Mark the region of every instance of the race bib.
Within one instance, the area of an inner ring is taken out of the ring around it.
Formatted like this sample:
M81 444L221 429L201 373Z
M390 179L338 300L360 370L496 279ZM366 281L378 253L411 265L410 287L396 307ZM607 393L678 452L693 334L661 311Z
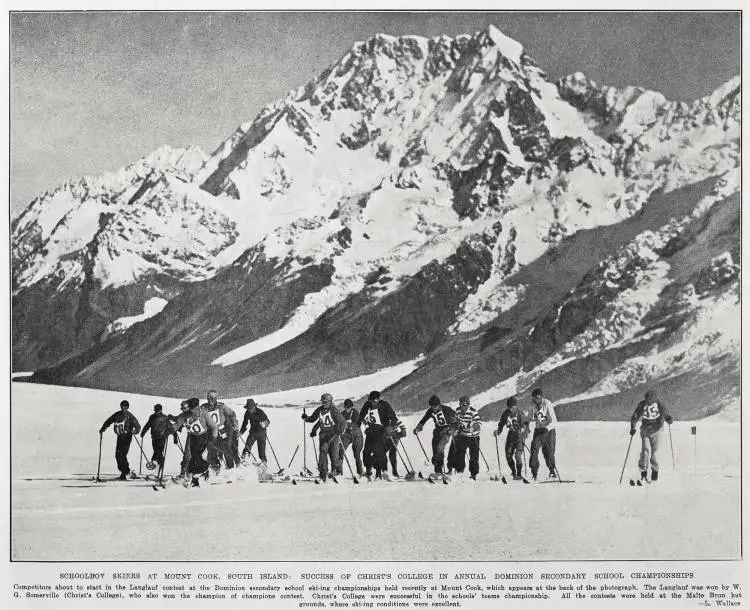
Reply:
M442 410L435 412L431 415L434 421L436 426L446 426L446 419L444 414Z
M325 413L319 413L319 420L322 428L327 428L334 426L334 421L332 416L330 412Z
M221 422L220 414L218 410L210 411L209 410L208 414L213 422L220 431L223 430L224 426Z
M645 406L643 412L642 418L645 420L654 420L659 419L660 415L658 403L653 403Z
M126 433L125 426L125 422L123 421L124 422L119 422L115 423L113 427L115 434L120 435L122 435Z
M199 418L188 423L188 428L191 434L196 435L200 435L206 432L206 429Z
M370 424L381 425L381 421L379 411L376 407L375 409L370 409L365 417L365 421Z
M513 431L517 431L519 424L518 416L512 416L508 418L507 423L509 429Z

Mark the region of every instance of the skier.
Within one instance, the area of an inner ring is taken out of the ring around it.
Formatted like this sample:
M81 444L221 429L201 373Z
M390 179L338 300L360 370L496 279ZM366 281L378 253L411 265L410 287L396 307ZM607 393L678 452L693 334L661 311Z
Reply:
M465 472L465 457L467 449L469 450L469 470L472 480L476 480L479 470L479 457L481 424L478 411L472 407L468 396L462 396L459 400L459 407L455 414L456 416L455 432L452 445L452 449L449 455L449 467L453 466L458 474Z
M633 436L636 432L636 425L639 419L641 423L640 432L642 443L642 448L639 460L639 467L642 481L648 481L648 467L651 466L651 481L658 481L659 466L656 455L659 447L664 420L671 426L673 418L664 405L658 398L654 391L650 390L645 393L644 400L639 402L631 418L631 424L630 435Z
M99 431L101 436L109 426L114 424L113 428L117 437L115 455L118 469L120 472L119 480L126 480L129 478L137 478L136 472L131 471L127 457L133 435L138 433L141 427L137 419L133 414L129 412L129 402L123 399L120 403L120 411L113 414L104 422Z
M164 451L167 440L170 435L173 435L174 443L178 444L177 434L172 427L169 417L163 413L161 404L155 404L153 408L154 412L150 416L140 433L142 440L150 429L153 452L152 461L159 467L163 467L164 463Z
M443 466L445 455L445 450L452 437L452 432L456 424L456 416L454 411L449 407L441 404L440 398L433 394L428 401L429 407L419 422L414 430L414 434L421 432L428 419L432 419L434 423L434 427L432 439L432 463L434 467L434 475L443 476Z
M363 448L363 436L360 425L358 423L359 413L354 407L353 401L347 398L344 402L344 407L341 414L346 424L346 428L341 437L340 464L344 459L345 449L351 444L352 450L356 464L357 475L362 477L363 473L362 459L361 456Z
M301 414L302 419L309 423L318 422L320 425L318 467L321 480L326 481L328 477L328 467L330 458L332 477L341 472L340 455L340 436L343 432L346 425L340 413L333 405L333 398L331 394L325 392L321 397L321 406L315 409L311 415ZM314 426L313 433L318 430Z
M381 398L381 393L377 391L371 391L359 414L358 425L366 424L363 458L366 479L372 480L372 469L375 468L375 478L389 480L387 469L387 456L388 444L387 437L393 434L397 420L397 416L389 403Z
M270 423L269 419L263 410L258 407L256 403L252 398L248 398L245 405L245 413L239 433L241 436L249 426L249 430L245 446L242 453L243 463L251 452L253 445L257 442L259 459L263 465L267 464L266 453L266 430Z
M538 455L540 448L549 471L549 478L557 478L555 460L556 428L557 420L553 405L544 395L541 388L537 388L532 391L532 400L535 406L533 417L535 426L531 443L529 463L532 472L533 480L537 479L539 464Z
M523 411L518 408L518 403L516 397L509 397L506 402L506 408L501 415L497 428L493 434L499 437L506 426L508 430L505 445L505 456L514 480L522 480L522 475L523 453L525 445L525 440L529 432L529 422L528 418Z
M175 418L174 429L178 430L185 426L188 434L185 451L185 456L189 456L185 471L185 486L199 487L199 480L201 476L208 478L209 463L202 457L207 449L216 449L220 438L218 428L214 420L205 409L200 407L200 400L194 397L184 401L181 406L183 410L181 414Z
M391 465L392 474L396 479L400 478L397 461L398 453L398 442L407 435L406 426L398 417L393 426L393 432L387 437L386 441L389 446L388 451L388 458Z
M207 402L200 406L211 417L219 432L218 442L209 448L209 462L217 475L221 467L221 461L223 457L227 470L232 469L239 460L237 445L238 441L238 427L236 413L224 403L218 401L218 394L216 390L208 390L207 395Z

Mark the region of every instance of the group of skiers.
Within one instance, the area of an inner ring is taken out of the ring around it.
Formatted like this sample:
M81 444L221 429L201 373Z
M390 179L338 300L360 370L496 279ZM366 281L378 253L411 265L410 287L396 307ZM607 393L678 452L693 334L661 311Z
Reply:
M205 404L195 397L182 401L180 415L166 415L158 403L142 430L125 399L120 404L120 409L102 424L100 435L112 424L117 438L115 454L121 481L136 477L129 464L127 457L133 436L143 437L150 429L153 449L152 466L163 469L167 441L170 435L183 452L181 475L186 486L198 487L200 478L208 478L210 469L218 474L222 467L228 470L245 463L257 444L258 466L265 468L269 418L252 398L246 399L244 419L240 427L234 410L218 400L218 392L209 390ZM323 393L319 406L309 416L304 409L301 416L305 423L314 424L309 436L318 438L317 465L319 480L342 475L346 449L351 445L357 474L368 479L389 479L388 466L390 462L392 476L399 478L398 465L399 443L407 434L406 426L378 391L372 391L359 412L351 399L346 399L341 410L334 406L332 394ZM448 474L465 472L467 450L469 455L468 470L471 479L476 480L479 470L481 420L468 396L461 396L456 410L443 404L438 396L434 395L428 399L428 408L413 431L424 452L419 434L430 419L433 423L431 462L434 470L430 477L443 478ZM528 412L520 408L516 397L508 398L494 434L497 438L507 428L504 454L514 480L522 479L524 450L529 451L529 465L533 479L538 478L540 450L552 479L558 477L555 459L557 417L553 405L539 387L531 392L532 410ZM672 417L653 391L649 391L635 409L631 419L631 435L635 434L637 422L641 422L642 449L639 464L642 479L647 480L650 465L652 481L658 480L658 462L656 457L663 423L672 424ZM183 427L188 431L184 449L177 434ZM239 440L247 430L243 451L239 451ZM534 428L529 449L526 443L533 423Z

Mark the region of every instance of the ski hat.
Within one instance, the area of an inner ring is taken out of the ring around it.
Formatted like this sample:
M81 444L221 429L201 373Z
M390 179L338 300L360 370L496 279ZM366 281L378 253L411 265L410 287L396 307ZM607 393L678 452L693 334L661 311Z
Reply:
M129 408L129 402L126 400L122 400L120 403L120 407L125 407Z
M517 406L518 403L516 398L513 396L509 398L508 398L506 402L506 406L508 407Z
M459 399L459 406L468 405L470 404L470 400L468 396L461 396Z
M191 398L187 400L187 405L189 409L193 409L198 407L200 404L200 399L196 397L191 397Z
M329 393L325 393L321 395L321 402L333 402L333 398L331 394Z
M653 402L658 399L657 398L656 392L652 390L650 390L645 393L645 400L648 402Z
M157 403L157 404L154 405L154 411L157 412L161 412L163 407L162 406L162 405Z
M257 405L253 398L249 398L246 400L246 404L244 406L245 409L248 409L252 407L256 407Z
M531 394L532 397L541 397L543 396L543 392L541 388L537 388L533 390Z
M368 400L375 400L380 398L381 394L379 391L372 390L374 391L371 391L368 397Z
M438 406L442 403L441 402L440 398L436 395L432 395L429 399L428 403L431 407Z
M353 402L352 400L347 398L344 402L344 407L353 407Z

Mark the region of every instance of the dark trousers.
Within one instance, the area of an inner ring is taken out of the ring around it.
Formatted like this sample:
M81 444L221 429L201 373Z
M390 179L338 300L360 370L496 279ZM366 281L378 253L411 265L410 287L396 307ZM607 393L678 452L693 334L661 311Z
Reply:
M235 465L239 465L241 459L239 451L239 432L235 429L230 436L232 452L233 452L233 458Z
M209 464L203 457L207 447L208 437L207 433L199 436L189 435L187 441L185 454L189 456L189 461L187 465L187 473L195 476L202 474L208 470Z
M344 454L349 445L352 445L352 451L356 464L356 469L358 476L363 474L362 456L361 458L364 442L363 435L361 429L357 428L353 428L344 432L341 436L342 446L341 444L340 461L344 461Z
M445 456L445 450L452 437L449 429L441 432L438 428L433 431L432 442L432 462L436 473L442 473Z
M556 430L535 429L530 449L530 457L529 464L533 476L536 477L539 467L539 461L538 454L541 449L546 464L551 472L556 472L555 459Z
M508 431L505 444L505 456L513 477L522 476L524 443L525 437L518 432Z
M164 462L164 451L168 436L156 436L152 434L151 438L152 442L153 455L151 461L157 464L157 466L163 466Z
M467 448L469 452L469 470L471 475L476 476L479 471L479 436L472 437L468 436L463 436L459 434L453 439L453 443L449 457L449 466L455 467L456 472L461 473L465 471L465 459Z
M235 466L234 451L232 444L232 439L226 430L221 430L216 440L212 442L208 443L208 460L211 466L215 470L220 470L222 458L224 461L227 469L231 469Z
M400 441L400 437L386 437L387 451L388 458L391 466L392 472L394 476L398 476L398 444Z
M387 470L387 451L384 428L379 430L366 431L364 444L363 459L364 466L367 472L370 472L372 468L375 468L377 474Z
M247 438L245 447L242 453L243 457L249 456L253 446L257 441L258 453L259 458L263 463L267 462L266 455L266 447L267 437L264 429L260 429L254 433L249 433Z
M339 434L329 435L331 436L321 434L319 437L319 455L318 466L320 477L326 477L328 474L329 459L330 459L331 473L336 475L341 473L340 448L341 443Z
M130 468L127 456L128 456L129 449L132 441L132 434L122 434L117 436L115 455L118 470L122 473L126 475L130 473Z

